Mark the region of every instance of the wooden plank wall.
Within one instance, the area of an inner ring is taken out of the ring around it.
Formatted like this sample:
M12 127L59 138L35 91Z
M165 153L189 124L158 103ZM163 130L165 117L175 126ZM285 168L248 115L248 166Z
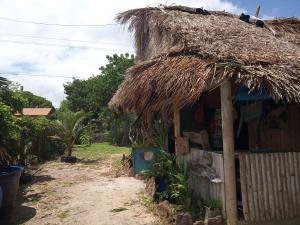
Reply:
M286 122L281 124L282 125L281 129L270 129L267 125L266 121L262 122L260 128L261 148L265 148L269 149L273 151L282 152L283 148L286 151L296 151L294 152L300 151L300 143L299 139L300 135L300 104L291 104L287 105L286 118ZM248 123L249 143L249 149L256 149L257 129L257 121L252 121Z
M241 153L239 154L240 166L240 173L242 198L244 217L246 221L259 221L280 220L300 217L300 152L290 152L288 153Z
M223 155L218 153L210 152L192 148L189 154L182 155L178 156L178 158L185 161L189 163L193 163L197 162L202 163L205 159L204 155L209 154L212 158L212 168L214 168L218 177L222 181L219 183L215 183L211 182L208 178L201 177L200 175L195 172L191 171L189 184L192 190L194 190L196 194L200 195L204 200L208 200L210 198L221 199L223 207L223 215L226 219L225 206L225 200L224 177L224 172Z

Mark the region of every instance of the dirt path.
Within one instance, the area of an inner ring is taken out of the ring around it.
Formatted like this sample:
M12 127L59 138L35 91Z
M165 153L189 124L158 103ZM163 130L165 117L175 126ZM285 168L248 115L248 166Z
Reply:
M2 220L2 224L50 225L70 224L95 225L138 225L143 224L148 225L157 224L154 216L149 213L140 203L138 194L144 186L143 182L131 177L114 177L112 173L112 168L110 163L106 161L101 161L100 163L87 165L87 164L78 163L73 165L57 162L52 162L44 164L34 180L34 183L27 187L20 188L23 190L23 197L19 197L18 203L13 214L10 222Z

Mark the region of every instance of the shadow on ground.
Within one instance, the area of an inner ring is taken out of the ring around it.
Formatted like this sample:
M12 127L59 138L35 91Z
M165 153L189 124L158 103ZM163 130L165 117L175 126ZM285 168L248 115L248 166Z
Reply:
M4 215L4 217L0 219L0 224L3 225L18 225L22 224L26 222L32 218L36 215L36 210L35 208L17 204L13 210L10 214L11 215Z
M35 175L34 177L33 175L32 181L29 183L32 184L46 182L48 182L56 179L48 175Z
M39 183L48 182L56 179L48 175L34 175L29 183L27 184L20 185L20 186L15 206L13 210L8 214L9 213L4 213L0 214L0 225L18 225L23 224L31 219L35 216L37 212L35 208L24 205L28 202L36 202L40 200L43 196L43 193L38 193L28 194L28 188L32 185L36 183Z

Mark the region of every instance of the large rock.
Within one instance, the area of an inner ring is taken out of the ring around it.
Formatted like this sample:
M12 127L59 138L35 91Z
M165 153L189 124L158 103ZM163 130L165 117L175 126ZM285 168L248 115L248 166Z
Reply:
M181 213L177 215L176 220L176 225L193 225L193 221L192 216L188 213Z

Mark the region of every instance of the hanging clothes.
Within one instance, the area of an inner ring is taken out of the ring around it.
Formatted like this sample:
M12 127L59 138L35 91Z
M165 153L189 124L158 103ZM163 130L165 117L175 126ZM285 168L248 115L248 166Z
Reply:
M263 114L263 109L262 102L260 102L262 101L254 102L240 106L240 116L239 125L237 133L237 137L239 137L243 124L252 120L260 120Z
M203 123L204 121L204 109L203 104L201 104L197 105L197 109L196 107L194 118L197 123Z

